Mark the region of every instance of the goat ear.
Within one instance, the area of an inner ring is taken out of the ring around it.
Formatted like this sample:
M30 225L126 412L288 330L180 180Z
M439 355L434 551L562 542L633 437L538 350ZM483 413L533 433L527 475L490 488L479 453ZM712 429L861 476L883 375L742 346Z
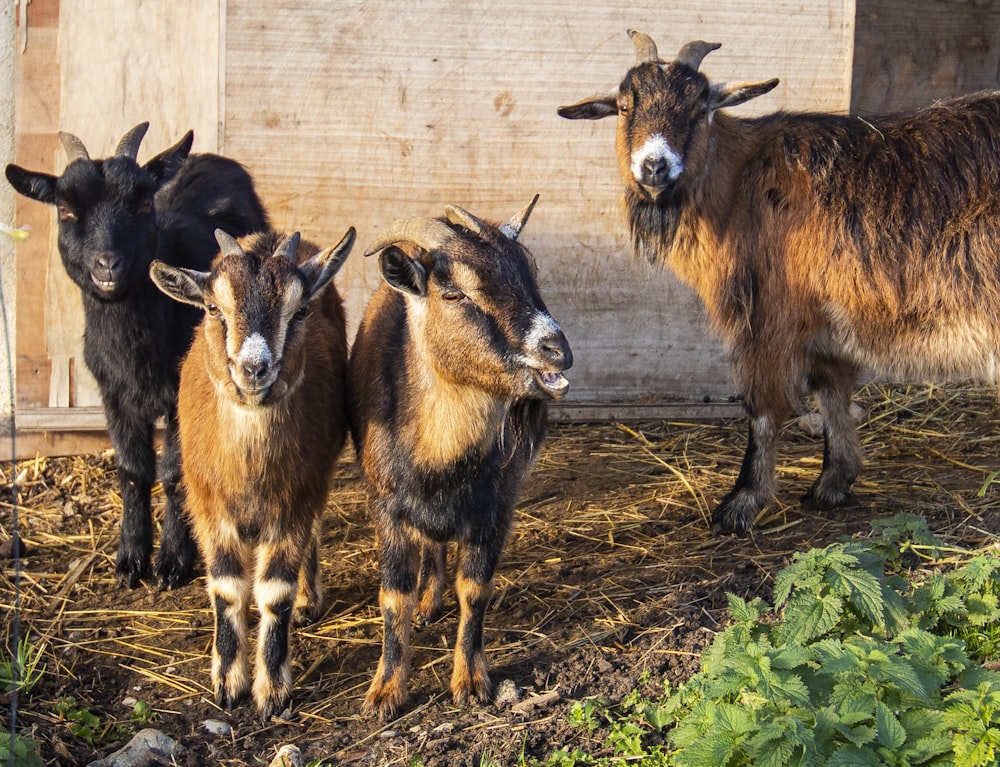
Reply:
M712 85L709 108L713 110L736 106L759 96L766 94L775 88L779 82L778 77L762 82L754 83L744 82L727 85Z
M204 272L172 266L155 259L150 265L150 277L159 289L168 296L180 302L194 305L200 308L204 308L204 291L210 276L210 272Z
M5 171L5 175L11 185L16 191L25 196L47 204L55 204L55 189L56 177L50 174L30 171L14 164L7 164Z
M176 176L188 158L193 142L193 131L189 131L177 143L149 160L143 168L155 178L161 186Z
M427 275L423 266L409 257L406 253L396 246L390 246L381 251L379 258L382 275L388 285L399 292L423 298L427 293Z
M581 101L572 105L562 106L557 109L558 116L568 119L584 119L595 120L611 116L616 116L618 112L617 99L617 93L602 97L595 97Z
M309 292L310 298L320 293L340 269L352 249L356 235L355 227L350 227L338 244L321 251L310 258L300 267L309 282Z

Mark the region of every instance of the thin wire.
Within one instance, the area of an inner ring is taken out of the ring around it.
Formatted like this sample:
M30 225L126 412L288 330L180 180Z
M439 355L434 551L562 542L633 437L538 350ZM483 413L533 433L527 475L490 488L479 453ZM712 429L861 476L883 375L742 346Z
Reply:
M15 742L17 721L19 678L21 670L17 661L17 648L20 642L20 608L21 542L19 530L19 516L16 465L16 446L14 373L13 358L11 354L10 329L8 320L7 305L2 276L0 274L0 320L3 326L3 340L6 353L9 394L9 420L11 459L11 492L13 556L14 560L14 593L11 654L13 659L10 664L12 688L10 695L10 722L9 767L15 767Z

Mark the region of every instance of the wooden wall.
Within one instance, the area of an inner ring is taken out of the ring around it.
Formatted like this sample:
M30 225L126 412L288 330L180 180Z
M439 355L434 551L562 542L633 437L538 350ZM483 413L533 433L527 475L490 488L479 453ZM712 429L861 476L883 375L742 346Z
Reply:
M361 254L368 241L397 216L439 215L447 202L462 205L481 217L504 219L538 193L542 196L522 239L538 258L543 295L568 334L576 359L563 418L722 413L733 390L724 353L709 331L698 300L671 276L632 262L627 251L613 148L614 121L570 122L557 118L556 107L614 87L635 58L627 27L650 33L666 58L691 38L723 42L701 67L716 80L782 78L777 90L741 108L745 115L782 108L849 109L853 89L878 92L877 72L864 64L872 54L855 32L855 20L898 12L914 27L920 22L900 0L828 0L824 2L696 0L667 5L657 0L511 2L493 8L431 0L400 4L367 0L234 0L152 3L135 0L33 0L19 27L23 52L18 63L18 163L60 171L65 160L54 136L61 129L77 134L96 157L109 151L122 133L140 120L152 123L139 158L149 157L194 127L196 151L222 151L249 166L276 225L328 245L356 225L360 242L337 280L354 327L379 276ZM20 200L17 221L32 225L36 235L18 250L18 430L41 437L22 441L26 451L67 452L85 444L75 438L102 424L96 389L82 363L80 298L63 273L54 244L54 212L38 203ZM956 2L919 0L919 6L948 6L952 15L963 13Z

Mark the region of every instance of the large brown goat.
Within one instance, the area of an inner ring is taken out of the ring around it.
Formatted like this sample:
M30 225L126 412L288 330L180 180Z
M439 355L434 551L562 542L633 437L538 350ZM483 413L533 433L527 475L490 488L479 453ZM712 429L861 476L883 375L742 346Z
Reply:
M250 689L247 625L251 595L255 598L260 615L252 695L263 719L282 709L291 694L290 623L317 616L322 601L318 558L319 518L326 501L331 471L347 435L346 390L347 345L342 301L331 281L353 245L353 228L337 246L322 250L272 232L252 235L237 241L218 230L221 255L209 273L154 262L150 273L158 287L174 299L201 307L206 314L180 372L179 413L183 476L193 528L206 563L209 595L216 615L211 677L218 705L233 707Z
M728 343L750 418L748 445L736 484L713 513L714 527L722 531L747 531L774 493L775 436L805 390L815 394L824 420L824 467L805 500L822 508L844 504L862 463L860 445L849 410L852 390L862 370L903 378L998 380L1000 336L1000 92L981 93L945 101L911 113L865 119L821 113L777 113L745 120L720 111L770 91L778 81L716 85L698 70L703 57L720 45L697 41L685 45L674 62L662 62L650 37L630 31L638 57L615 93L558 109L568 119L595 119L618 115L617 152L624 187L625 208L636 254L669 266L702 297L715 328Z
M406 219L396 222L369 247L368 254L379 252L383 282L371 299L352 348L349 374L353 436L367 482L378 542L384 636L382 656L364 703L364 711L389 718L406 699L410 665L411 620L433 621L441 611L446 543L456 541L458 549L456 587L461 612L450 688L456 703L487 699L491 691L483 640L483 620L493 594L493 575L509 530L520 485L546 432L546 401L563 396L569 386L563 372L573 364L568 342L539 296L533 259L517 239L535 202L503 225L490 224L457 207L448 207L446 219Z

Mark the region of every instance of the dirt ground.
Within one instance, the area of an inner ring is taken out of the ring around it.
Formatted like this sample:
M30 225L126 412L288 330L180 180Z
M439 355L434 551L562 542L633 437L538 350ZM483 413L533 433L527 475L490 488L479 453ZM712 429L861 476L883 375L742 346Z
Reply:
M412 698L397 720L382 724L360 717L360 702L379 656L381 633L372 531L352 454L342 456L330 496L323 546L327 609L321 621L297 631L293 643L295 682L291 719L259 723L249 704L227 713L214 705L208 679L212 621L202 577L173 592L157 593L149 582L134 591L115 588L113 570L120 507L111 454L31 461L3 467L0 602L0 633L10 643L14 600L18 600L21 631L45 644L46 673L30 695L18 699L16 729L38 740L46 764L83 764L118 749L138 727L128 703L143 701L155 711L152 724L186 746L186 764L265 765L283 742L299 745L307 760L364 765L516 765L522 756L544 758L561 746L582 746L597 754L603 746L565 721L570 702L596 696L617 700L644 678L652 693L697 671L700 652L726 622L726 592L770 598L772 577L797 552L869 530L868 520L906 511L926 516L932 529L946 540L973 548L996 543L999 527L992 473L1000 469L1000 410L993 393L968 387L867 387L856 399L868 416L861 433L868 460L849 506L832 514L807 510L798 502L819 470L823 443L794 422L783 431L779 460L780 492L750 537L714 536L709 530L709 512L735 479L745 442L745 423L556 424L521 496L515 528L498 572L496 600L487 618L486 642L494 682L518 697L456 709L447 693L456 620L454 608L434 625L415 629ZM92 744L72 733L66 714L56 714L57 702L71 696L100 721ZM17 570L9 556L13 514L11 479L16 473L20 527L27 551ZM233 728L228 737L209 733L205 720L225 721ZM9 705L0 717L10 729Z

